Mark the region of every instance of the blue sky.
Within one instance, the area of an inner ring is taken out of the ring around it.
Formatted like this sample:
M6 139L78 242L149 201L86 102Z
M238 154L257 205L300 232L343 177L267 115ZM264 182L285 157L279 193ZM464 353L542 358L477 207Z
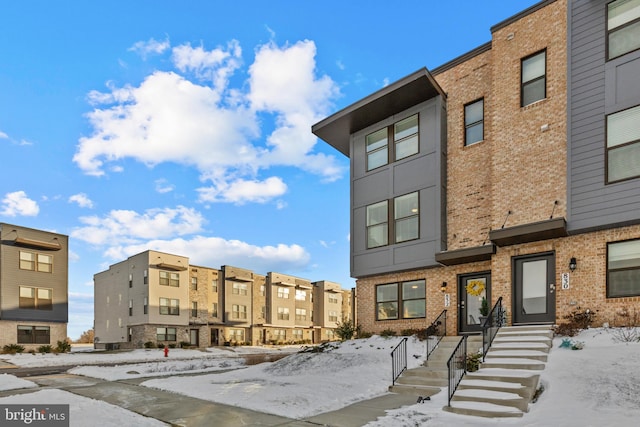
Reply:
M349 275L349 160L310 133L312 124L420 68L434 68L490 40L490 27L537 2L533 0L389 1L203 1L174 2L164 1L54 2L44 1L1 2L0 16L0 221L70 235L69 294L69 336L75 338L93 325L93 274L148 248L188 256L193 264L214 267L233 265L266 274L269 270L311 279L336 281L347 289L356 285Z

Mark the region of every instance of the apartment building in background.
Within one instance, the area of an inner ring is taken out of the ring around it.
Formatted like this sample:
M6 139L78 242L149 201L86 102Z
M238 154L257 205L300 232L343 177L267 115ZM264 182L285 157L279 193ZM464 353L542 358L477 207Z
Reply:
M509 325L557 323L574 311L597 311L597 322L617 323L630 313L640 312L640 72L640 0L544 0L491 28L491 41L432 70L420 69L313 125L312 132L351 159L351 276L357 279L357 319L364 330L375 333L387 329L425 328L446 309L448 334L479 332L484 315L483 298L490 308L501 298Z
M166 345L187 343L192 346L201 347L247 344L256 345L294 343L316 343L336 338L334 331L338 323L352 318L351 307L343 305L345 300L352 301L351 291L341 289L340 285L329 282L313 283L305 279L273 272L262 275L248 269L225 265L219 269L189 264L188 257L148 250L112 265L107 270L94 275L95 297L95 348L141 348L147 343ZM331 293L331 303L325 302Z
M0 346L18 344L29 350L45 345L55 346L57 342L67 340L68 306L68 236L56 233L4 223L0 223Z

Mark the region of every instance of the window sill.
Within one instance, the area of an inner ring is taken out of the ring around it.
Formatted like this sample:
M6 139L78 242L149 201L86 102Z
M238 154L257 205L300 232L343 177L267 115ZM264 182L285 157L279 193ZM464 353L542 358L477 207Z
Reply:
M521 106L520 109L522 111L526 111L530 109L532 109L546 102L549 98L547 97L534 102L529 104L525 106Z

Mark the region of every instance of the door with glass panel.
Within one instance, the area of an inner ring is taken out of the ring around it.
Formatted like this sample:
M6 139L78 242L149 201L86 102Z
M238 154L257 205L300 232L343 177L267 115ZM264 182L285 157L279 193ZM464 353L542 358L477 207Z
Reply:
M478 332L482 330L482 326L491 308L491 297L490 293L491 281L491 276L489 272L458 276L458 283L459 289L458 293L459 297L458 308L459 330L461 333Z
M513 259L514 289L513 313L512 320L513 324L542 323L550 323L555 322L555 257L553 253L516 258Z

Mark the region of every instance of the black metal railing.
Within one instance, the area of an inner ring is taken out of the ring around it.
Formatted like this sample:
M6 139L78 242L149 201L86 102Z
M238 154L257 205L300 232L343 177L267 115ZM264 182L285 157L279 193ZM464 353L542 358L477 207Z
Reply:
M431 353L435 350L442 339L446 334L446 315L447 311L445 308L431 324L426 330L425 335L426 336L427 354L426 358L428 360Z
M467 346L467 341L468 335L463 335L458 344L447 362L448 372L448 403L449 407L452 398L459 384L466 372Z
M483 361L498 331L504 324L504 313L502 305L502 297L499 297L486 319L482 325L483 345Z
M407 337L404 337L397 346L393 349L391 353L392 361L392 385L395 385L395 382L400 376L407 368Z

